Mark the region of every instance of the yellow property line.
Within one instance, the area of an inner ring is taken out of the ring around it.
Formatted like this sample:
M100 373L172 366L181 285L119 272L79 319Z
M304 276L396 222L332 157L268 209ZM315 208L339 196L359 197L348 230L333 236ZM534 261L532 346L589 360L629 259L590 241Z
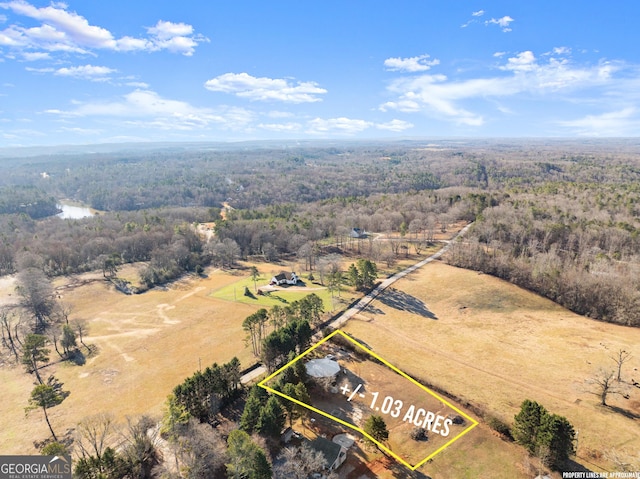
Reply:
M258 385L273 394L277 395L330 419L358 432L374 443L380 448L411 470L417 469L453 443L469 432L480 423L414 379L391 364L345 333L341 330L336 330L330 334L289 362L261 381ZM361 428L340 419L314 407L308 404L303 403L296 399L286 395L266 385L269 381L296 362L330 339L337 334L350 341L357 347L363 350L379 361L429 394L452 409L472 423L472 425L453 438L421 461L414 465L410 464L374 438Z

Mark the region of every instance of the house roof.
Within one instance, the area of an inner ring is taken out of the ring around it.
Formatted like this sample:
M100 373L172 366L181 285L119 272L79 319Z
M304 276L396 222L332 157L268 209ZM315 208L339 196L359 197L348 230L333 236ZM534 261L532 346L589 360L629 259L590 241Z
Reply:
M306 371L308 375L317 378L331 377L335 375L339 372L340 368L339 363L334 360L326 358L320 359L315 359L308 361L305 365Z
M328 439L322 437L318 437L310 442L309 446L315 450L323 454L327 463L327 467L329 467L335 462L339 455L342 448L340 445L328 440Z
M277 275L273 277L278 281L287 280L292 280L295 276L297 277L294 272L288 272L282 271Z

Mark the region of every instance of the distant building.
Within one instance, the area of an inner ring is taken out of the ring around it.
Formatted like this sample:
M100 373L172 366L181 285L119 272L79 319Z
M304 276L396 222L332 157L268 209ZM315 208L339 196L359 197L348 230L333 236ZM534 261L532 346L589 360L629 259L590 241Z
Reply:
M352 228L352 229L349 234L351 238L366 238L367 234L365 231L359 228Z
M280 285L284 284L291 285L295 285L298 283L299 279L295 272L286 272L282 271L277 275L272 277L270 283L273 285Z
M314 450L321 453L325 459L325 469L331 471L335 470L346 460L347 454L347 449L336 443L322 437L318 437L309 443L309 446Z

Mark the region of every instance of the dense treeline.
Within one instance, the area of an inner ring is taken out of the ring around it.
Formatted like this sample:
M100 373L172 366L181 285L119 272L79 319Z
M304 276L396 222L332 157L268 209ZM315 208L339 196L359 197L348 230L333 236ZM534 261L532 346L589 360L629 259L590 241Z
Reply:
M34 186L7 187L0 188L0 215L9 214L14 214L25 215L31 218L37 219L55 215L60 211L57 207L57 202L55 198Z
M214 363L211 367L207 367L204 371L198 371L188 378L181 384L175 387L173 391L173 400L192 416L202 422L212 422L219 409L227 404L239 394L240 380L240 361L235 357L231 361L220 366Z
M0 275L22 270L21 259L25 252L38 256L41 269L49 276L105 269L124 263L147 261L149 265L142 273L142 282L149 286L162 283L188 271L197 271L210 262L221 267L232 267L237 259L262 254L267 261L276 261L286 255L297 254L302 256L318 253L309 246L324 238L335 237L340 247L355 242L365 250L375 246L348 236L353 227L382 232L399 231L404 223L411 238L420 231L420 238L429 240L439 223L473 218L474 205L466 199L466 189L444 189L439 191L397 195L378 195L368 198L338 198L317 203L258 208L250 210L232 210L225 221L220 221L219 210L215 208L169 208L128 212L107 213L79 220L65 220L55 217L37 221L25 215L0 215ZM194 223L217 220L216 237L208 243L195 233Z
M578 313L598 319L629 325L640 326L640 297L637 271L640 264L640 220L640 188L637 183L609 183L603 178L603 183L584 183L554 182L532 187L520 187L503 190L502 195L479 216L475 227L468 237L470 241L456 245L448 259L452 264L489 273L541 294Z
M237 208L250 209L265 205L311 202L337 197L368 196L373 194L429 190L450 186L490 187L496 182L525 182L560 178L575 181L583 181L586 163L593 161L592 151L603 151L603 146L568 145L560 143L555 147L531 143L511 142L488 145L473 145L443 141L438 144L400 143L385 145L345 145L341 147L286 147L275 149L181 150L177 148L170 150L101 154L67 155L22 159L0 162L0 185L25 185L34 186L51 196L71 198L82 201L99 210L119 211L181 206L218 206L229 198ZM558 172L554 162L558 157L575 162L579 167Z
M109 213L77 222L51 218L35 222L27 211L0 215L0 274L15 272L25 251L42 257L42 269L49 275L97 269L110 270L120 262L147 261L149 265L142 273L142 282L149 286L172 279L186 271L198 271L207 263L231 268L238 259L258 254L271 263L295 254L308 270L320 269L321 256L333 248L348 249L375 261L391 262L414 246L417 251L434 238L435 231L457 220L478 221L467 242L457 245L449 258L453 264L490 273L541 294L583 315L624 324L640 325L637 271L639 264L640 163L633 140L600 142L512 141L467 143L450 141L425 144L407 142L388 145L295 146L257 149L140 151L128 153L34 158L0 162L0 205L52 204L51 198L66 196L84 201L99 209L138 210ZM217 221L215 238L206 244L194 234L193 221ZM374 236L352 238L353 227L369 232L400 233L397 241L374 241ZM224 200L231 204L224 221L219 221L217 208Z
M12 273L23 268L21 257L27 252L40 258L39 267L48 275L56 275L103 269L106 261L115 254L119 263L156 260L161 264L165 264L167 255L182 265L182 271L192 268L202 259L192 256L201 252L202 244L190 225L197 221L210 221L218 210L183 208L158 211L122 212L106 214L80 220L63 220L56 217L35 221L25 215L0 215L0 274Z

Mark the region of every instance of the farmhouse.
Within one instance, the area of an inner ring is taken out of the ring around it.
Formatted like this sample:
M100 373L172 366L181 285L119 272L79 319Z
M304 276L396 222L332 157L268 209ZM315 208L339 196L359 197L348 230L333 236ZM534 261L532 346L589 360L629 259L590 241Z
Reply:
M295 272L286 272L282 271L277 275L272 277L270 283L273 285L280 285L284 284L291 285L295 285L298 283L299 279Z
M346 459L347 453L347 449L340 445L325 438L319 436L308 444L312 449L321 453L325 459L325 469L331 471L336 470Z

